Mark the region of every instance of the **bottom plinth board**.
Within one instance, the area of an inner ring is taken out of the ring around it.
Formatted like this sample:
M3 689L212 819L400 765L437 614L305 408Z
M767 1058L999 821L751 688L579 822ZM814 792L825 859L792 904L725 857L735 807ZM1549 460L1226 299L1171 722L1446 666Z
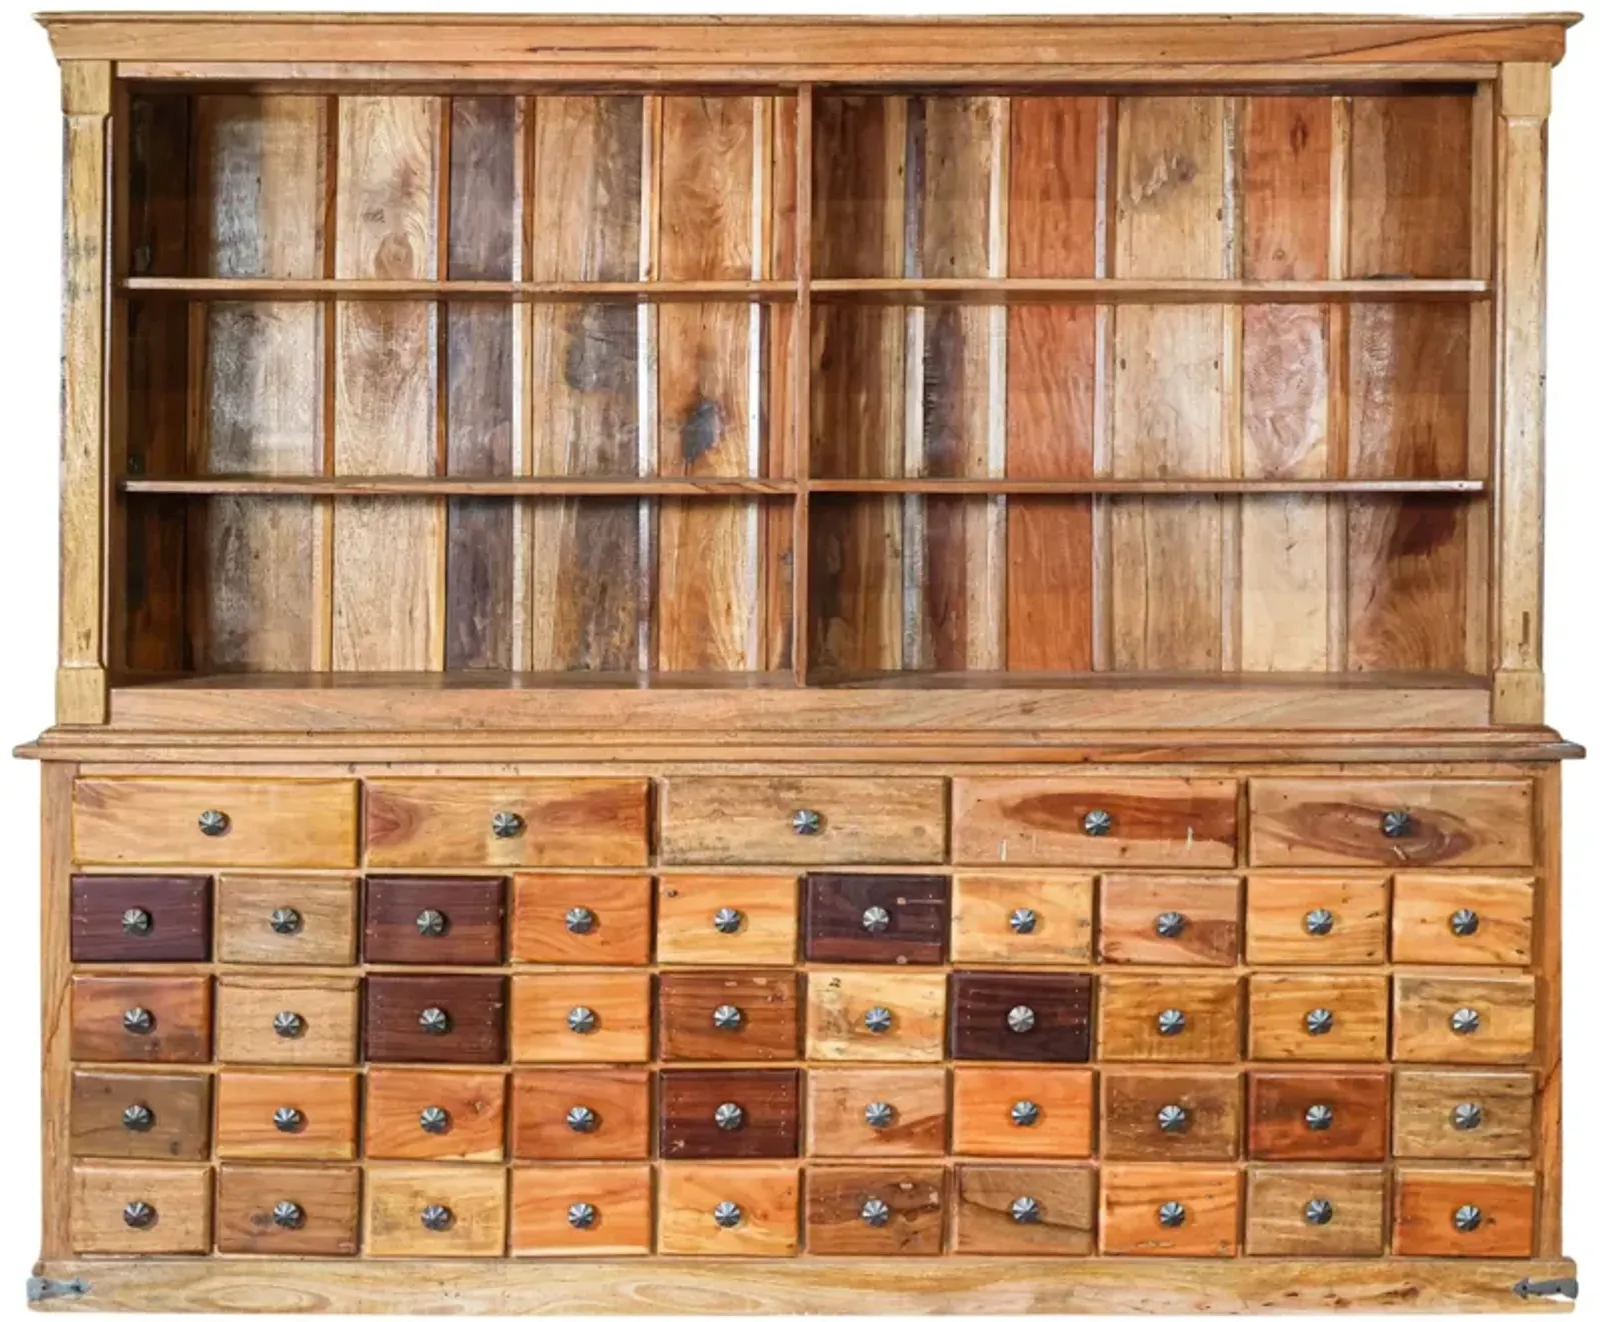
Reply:
M1273 1259L1217 1261L1186 1259L803 1259L765 1262L753 1259L508 1261L414 1260L371 1261L194 1259L69 1259L38 1264L29 1292L36 1308L54 1311L409 1313L467 1315L618 1313L705 1314L816 1314L1225 1313L1400 1309L1425 1312L1561 1311L1573 1305L1557 1284L1576 1280L1571 1259Z

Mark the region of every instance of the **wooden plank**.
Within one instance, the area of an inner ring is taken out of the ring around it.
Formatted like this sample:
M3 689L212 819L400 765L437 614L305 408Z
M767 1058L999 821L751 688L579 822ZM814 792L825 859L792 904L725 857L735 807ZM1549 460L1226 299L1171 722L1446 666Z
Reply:
M1536 1085L1536 1118L1539 1179L1535 1249L1543 1251L1562 1243L1563 1155L1562 1126L1562 956L1561 784L1559 771L1545 771L1537 777L1535 805L1542 875L1535 889L1535 961L1539 974L1537 991L1535 1060L1538 1070Z
M766 471L773 477L794 481L806 465L804 445L809 428L801 426L803 412L809 410L809 385L804 347L809 339L810 298L797 294L795 305L771 303L762 311L763 353L765 363L763 416L767 419ZM767 153L758 167L766 169L764 185L771 200L765 209L762 268L769 278L805 280L810 264L810 173L801 169L801 96L773 97ZM772 670L793 666L803 673L802 608L795 605L805 597L804 570L795 551L802 546L806 500L799 490L793 504L771 503L761 511L760 598L763 610L762 667ZM809 95L805 103L806 157L809 153ZM805 175L803 203L801 175Z
M1351 226L1348 277L1465 277L1471 274L1471 96L1442 94L1411 96L1358 96L1353 99L1351 133Z

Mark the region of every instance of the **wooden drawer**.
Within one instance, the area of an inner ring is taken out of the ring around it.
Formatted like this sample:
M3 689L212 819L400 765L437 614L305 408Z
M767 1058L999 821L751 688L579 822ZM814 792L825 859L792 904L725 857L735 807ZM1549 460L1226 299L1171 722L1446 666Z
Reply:
M464 877L377 877L366 880L365 895L364 959L369 963L494 965L501 962L504 914L504 884L500 878Z
M1354 1161L1383 1162L1387 1155L1389 1128L1389 1078L1384 1071L1341 1070L1336 1072L1290 1072L1252 1071L1249 1077L1249 1156L1255 1159L1310 1161Z
M1262 875L1249 880L1246 903L1246 959L1253 965L1363 965L1384 963L1388 934L1389 898L1386 877L1350 878L1307 874L1296 876Z
M77 962L166 962L207 960L210 952L210 879L205 877L167 876L77 876L71 879L71 958Z
M1383 1254L1386 1234L1386 1173L1383 1168L1293 1167L1250 1168L1246 1180L1245 1253L1253 1255L1324 1257L1369 1257Z
M811 1059L873 1061L938 1061L944 1059L946 979L944 974L888 972L832 973L813 972L806 977L806 1055Z
M366 1253L373 1257L499 1257L505 1253L507 1213L506 1170L499 1166L436 1164L422 1165L376 1165L367 1167L365 1178Z
M587 974L578 980L567 974L519 974L511 979L512 1014L511 1059L527 1063L633 1063L651 1060L652 977L646 972Z
M81 1061L200 1063L211 1060L211 989L208 977L101 977L75 976L72 980L72 1058Z
M513 909L511 929L511 958L517 962L562 964L645 965L650 962L652 921L652 882L648 875L615 876L550 873L518 873L513 880Z
M1230 975L1116 975L1098 979L1098 1058L1111 1061L1155 1061L1171 1063L1227 1062L1240 1057L1240 996L1238 979Z
M1101 1158L1110 1161L1232 1161L1240 1153L1241 1081L1236 1073L1216 1071L1150 1072L1107 1069L1101 1072Z
M862 777L673 777L662 790L661 858L668 864L908 864L941 862L946 852L945 782L936 778Z
M944 1169L936 1165L909 1165L853 1166L813 1166L807 1171L805 1220L808 1253L815 1256L858 1255L886 1258L901 1255L938 1255L942 1252L945 1212Z
M1239 1173L1234 1167L1168 1164L1102 1166L1100 1173L1100 1249L1103 1254L1192 1257L1233 1257L1238 1253Z
M224 1069L217 1078L216 1144L218 1156L226 1158L349 1161L357 1157L357 1114L358 1076L353 1072L321 1070L286 1070L256 1071Z
M941 964L944 960L948 914L948 879L942 876L811 873L805 879L805 959L815 962L883 964Z
M358 978L348 977L314 979L302 976L267 975L218 978L217 988L217 1059L230 1062L308 1065L354 1064L357 1059L359 1008Z
M1377 1061L1386 1059L1388 1044L1388 980L1384 975L1348 974L1291 975L1287 974L1255 974L1249 980L1250 1057L1261 1060Z
M1502 1159L1528 1158L1534 1154L1535 1082L1533 1074L1399 1069L1394 1074L1394 1155L1403 1158Z
M505 1076L497 1073L373 1068L366 1075L364 1114L366 1157L403 1160L503 1160Z
M1459 1170L1401 1167L1395 1172L1395 1219L1392 1252L1405 1256L1444 1256L1526 1258L1533 1254L1536 1178L1532 1171Z
M1250 781L1251 862L1256 865L1480 866L1487 867L1530 866L1533 860L1532 787L1527 780L1388 780L1281 778Z
M1445 975L1396 974L1394 980L1394 1059L1421 1062L1522 1064L1531 1061L1535 1042L1536 981L1532 976L1474 977Z
M1396 963L1529 965L1533 936L1534 882L1531 877L1490 877L1443 873L1400 875L1395 878L1392 946L1393 958Z
M510 1251L513 1256L559 1255L563 1256L647 1254L651 1251L654 1227L652 1170L649 1166L552 1165L512 1170Z
M290 1256L352 1256L358 1251L360 1212L360 1171L357 1167L301 1166L243 1166L223 1164L217 1174L216 1245L221 1253Z
M349 877L317 878L234 875L219 881L218 959L236 964L347 965L356 962L357 882Z
M790 965L796 957L798 927L798 892L795 874L753 875L708 874L665 877L659 883L656 926L657 959L664 964L763 965Z
M446 779L374 779L366 787L366 849L369 868L441 867L450 868L628 867L645 865L648 858L648 783L642 779L529 779L512 780Z
M1122 875L1109 874L1100 879L1099 957L1106 963L1231 966L1238 961L1240 885L1236 877Z
M806 1078L807 1124L806 1151L817 1156L883 1158L940 1156L946 1151L947 1093L945 1070L935 1067L855 1069L843 1068L810 1071Z
M794 1158L799 1152L799 1072L795 1070L664 1070L659 1076L660 1156L665 1159L747 1158Z
M518 1160L641 1159L651 1156L651 1075L645 1069L612 1067L589 1069L515 1070L512 1080L512 1156Z
M1019 963L1080 965L1092 962L1094 878L1035 872L960 873L954 878L951 926L952 959L959 964L1010 964Z
M205 1161L209 1155L211 1079L201 1074L168 1074L73 1070L70 1112L70 1151L72 1156L148 1160Z
M666 1255L701 1256L793 1256L799 1248L800 1173L793 1166L668 1163L660 1168L657 1252Z
M954 1059L1077 1062L1090 1059L1094 978L1081 974L1012 974L960 971L950 974L950 1054Z
M355 780L312 780L224 779L209 776L161 778L115 777L76 780L73 788L74 856L82 864L192 865L196 866L346 868L357 863L358 788Z
M953 1249L958 1253L1013 1255L1081 1256L1093 1253L1095 1238L1095 1177L1091 1168L1032 1164L1020 1166L992 1165L960 1165L955 1172Z
M758 1061L795 1059L799 1051L799 990L795 973L731 971L724 973L662 973L659 980L661 1058L668 1061Z
M377 1062L465 1064L495 1064L506 1060L505 1016L508 979L499 976L370 974L365 978L366 1012L365 1028L366 1060Z
M1092 1070L1059 1068L998 1068L962 1066L953 1070L952 1125L952 1150L959 1155L1014 1157L1088 1157L1093 1151L1094 1080Z
M1236 862L1238 784L1230 780L1169 777L1127 778L973 778L956 778L952 792L953 859L958 863L978 864L1227 868Z
M77 1162L72 1166L70 1194L70 1240L72 1251L79 1254L204 1254L211 1248L211 1169L207 1166L112 1164Z

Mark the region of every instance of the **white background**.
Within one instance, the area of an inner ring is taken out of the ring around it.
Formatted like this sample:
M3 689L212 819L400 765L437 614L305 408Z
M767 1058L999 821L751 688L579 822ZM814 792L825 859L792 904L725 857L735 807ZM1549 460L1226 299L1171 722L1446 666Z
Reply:
M0 653L0 743L30 740L51 721L56 632L60 209L59 83L45 36L18 0L0 0ZM1600 363L1600 28L1600 17L1570 32L1568 56L1555 72L1550 151L1546 719L1570 739L1600 745L1600 686L1591 669L1600 609L1600 438L1596 425ZM38 1091L33 1084L38 1043L38 772L31 762L0 762L0 1052L13 1063L0 1078L0 1317L19 1316L38 1241ZM1600 1270L1600 901L1592 887L1600 877L1600 777L1587 763L1568 764L1565 793L1566 1059L1566 1251ZM1206 7L1110 0L1090 6L1010 0L1003 12L1035 14L1086 12L1207 12ZM478 0L465 8L503 12L668 13L670 9L620 0L510 5ZM1303 0L1304 8L1322 12L1461 13L1448 5ZM916 15L1002 12L978 3L863 3L853 13ZM686 12L783 14L851 12L823 4L706 4ZM105 11L221 8L230 1L151 0L145 5L98 0L80 7ZM230 0L237 9L347 9L359 6L285 0L278 6ZM371 8L396 11L448 9L446 0L430 4L369 2ZM1600 1312L1600 1274L1580 1311ZM1229 12L1268 11L1286 5L1232 4ZM1137 1295L1139 1272L1129 1263L1129 1291Z

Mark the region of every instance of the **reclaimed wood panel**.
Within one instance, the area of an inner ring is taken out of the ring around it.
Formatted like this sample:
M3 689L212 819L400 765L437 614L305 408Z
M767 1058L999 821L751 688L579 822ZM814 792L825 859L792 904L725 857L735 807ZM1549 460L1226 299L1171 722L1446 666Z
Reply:
M874 1258L904 1255L938 1255L942 1251L945 1221L945 1171L938 1165L812 1167L807 1173L805 1192L805 1216L807 1251L817 1255L866 1255ZM861 1207L872 1198L885 1203L889 1217L882 1226L868 1223L861 1215Z
M506 1077L500 1073L378 1068L367 1071L364 1096L365 1155L370 1158L397 1160L466 1160L498 1162L502 1159L505 1124ZM419 1119L425 1109L432 1107L445 1112L443 1132L424 1129Z
M1234 1161L1241 1152L1241 1078L1231 1071L1150 1071L1101 1068L1100 1155L1104 1161ZM1178 1124L1164 1128L1158 1118L1167 1107L1177 1107L1183 1113Z
M79 1254L204 1254L210 1250L212 1234L211 1195L212 1175L210 1167L167 1164L139 1165L83 1162L71 1167L71 1250ZM136 1200L151 1206L155 1218L143 1226L129 1226L124 1219L124 1208Z
M1301 975L1256 973L1248 979L1249 1055L1255 1060L1325 1061L1381 1061L1387 1057L1389 1040L1388 977L1380 974L1329 974ZM1310 1027L1311 1015L1323 1010L1332 1014L1327 1028L1315 1033Z
M361 1016L359 981L356 977L305 977L297 975L231 976L218 979L215 992L216 1056L221 1061L279 1065L352 1065L359 1059L358 1022ZM284 1027L277 1020L282 1013L296 1017L292 1024Z
M599 1068L551 1069L517 1069L512 1076L511 1156L521 1160L606 1159L645 1159L651 1155L653 1075L644 1069L610 1065ZM575 1131L567 1122L568 1111L582 1105L594 1115L592 1128Z
M1535 1076L1530 1073L1448 1070L1397 1069L1394 1076L1394 1154L1400 1158L1525 1159L1534 1154ZM1477 1106L1476 1123L1465 1129L1456 1122L1458 1106Z
M1536 1176L1532 1171L1498 1170L1462 1170L1433 1168L1401 1168L1395 1172L1393 1253L1404 1256L1496 1258L1524 1258L1533 1252ZM1458 1229L1453 1221L1456 1209L1469 1204L1480 1209L1481 1222L1470 1230Z
M1330 1072L1252 1070L1248 1078L1249 1106L1248 1137L1250 1158L1304 1161L1352 1161L1383 1162L1389 1151L1389 1075L1381 1070L1346 1069ZM1325 1107L1332 1113L1324 1128L1312 1128L1305 1119L1313 1106Z
M945 1151L949 1114L946 1073L941 1067L934 1066L905 1068L879 1067L858 1069L840 1068L810 1071L805 1080L806 1116L806 1150L810 1155L875 1159L890 1157L940 1157ZM867 1122L866 1111L874 1104L891 1108L888 1123L880 1128Z
M273 1069L253 1070L226 1067L216 1076L215 1144L218 1157L257 1160L350 1161L357 1159L360 1138L358 1115L360 1078L353 1070ZM280 1110L291 1112L282 1128L277 1121Z
M887 964L942 964L945 957L945 934L950 922L949 881L943 876L854 873L810 873L805 882L805 958L812 963ZM883 911L882 930L868 929L865 917L873 908Z
M800 1042L800 978L792 972L673 972L660 974L655 1008L659 1019L658 1041L662 1061L769 1061L794 1059ZM736 1026L728 1030L714 1023L717 1009L731 1005L741 1015Z
M1375 1257L1382 1255L1386 1240L1387 1172L1380 1168L1335 1169L1282 1167L1249 1169L1246 1179L1245 1253L1253 1255ZM1304 1211L1313 1198L1330 1202L1333 1216L1321 1225L1310 1220Z
M507 978L497 976L372 974L364 979L364 1054L366 1061L455 1064L496 1064L506 1061L506 1032ZM442 1010L447 1018L442 1034L424 1029L420 1021L424 1010Z
M1357 96L1352 99L1350 146L1350 219L1349 276L1357 278L1390 277L1465 277L1471 272L1472 96L1455 94Z
M659 1076L659 1154L664 1159L741 1158L796 1158L800 1151L800 1071L757 1069L681 1069L662 1072ZM734 1128L726 1129L715 1119L720 1108L730 1105L739 1109L742 1118Z
M534 1255L646 1254L651 1251L653 1223L653 1175L649 1166L568 1165L517 1169L512 1172L510 1252L513 1256ZM574 1226L569 1219L569 1208L582 1201L595 1209L595 1220L587 1226Z
M800 1173L793 1165L672 1162L661 1166L657 1224L657 1251L663 1255L740 1257L753 1256L791 1257L798 1251L800 1227ZM741 1214L736 1225L724 1227L717 1222L712 1211L722 1202L734 1202ZM716 1264L719 1272L726 1274L730 1268L726 1262Z
M1010 1255L1059 1255L1084 1256L1093 1253L1095 1239L1096 1173L1087 1166L1044 1166L964 1165L957 1168L952 1205L954 1220L952 1247L955 1253ZM1015 1199L1029 1197L1037 1206L1036 1220L1019 1222L1011 1212Z
M1104 1168L1101 1173L1099 1219L1100 1251L1105 1254L1199 1257L1233 1257L1238 1253L1239 1230L1240 1172L1233 1167L1146 1164ZM1177 1202L1185 1214L1178 1226L1162 1226L1157 1210L1169 1202Z
M361 1171L355 1166L264 1167L224 1164L217 1171L215 1244L221 1253L284 1256L354 1256L359 1240ZM290 1226L279 1225L273 1212L286 1201L298 1208L303 1219Z
M1040 1068L1030 1065L1012 1069L962 1065L952 1071L952 1108L951 1151L964 1156L1032 1158L1085 1158L1093 1153L1095 1078L1092 1070L1065 1068ZM1036 1118L1024 1126L1013 1119L1013 1108L1026 1101L1036 1107Z
M197 1074L104 1071L74 1069L69 1107L71 1156L145 1160L206 1161L210 1150L211 1082L208 1076ZM149 1122L142 1128L131 1128L123 1121L126 1110L135 1104L149 1111Z

